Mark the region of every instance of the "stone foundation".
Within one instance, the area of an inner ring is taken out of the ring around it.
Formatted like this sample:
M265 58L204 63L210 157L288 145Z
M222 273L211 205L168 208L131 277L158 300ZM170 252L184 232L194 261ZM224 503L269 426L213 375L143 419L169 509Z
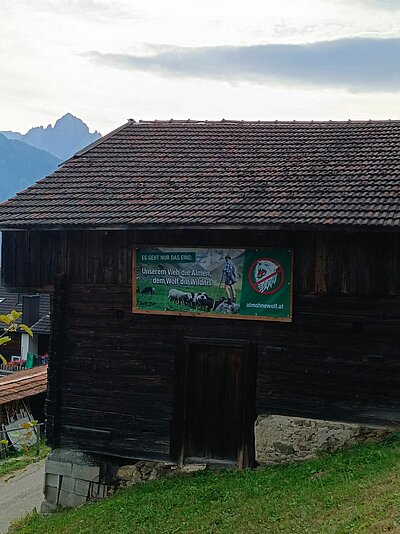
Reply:
M284 416L269 415L258 417L255 427L255 437L256 459L259 465L269 465L285 463L315 458L322 452L332 452L354 444L367 441L378 440L394 430L386 427L370 427L353 424Z
M116 487L123 488L169 476L206 469L206 464L190 464L179 468L176 464L165 462L138 461L134 464L118 467L110 464L108 459L95 458L79 451L56 449L47 458L45 468L44 492L45 498L41 510L45 514L64 507L77 507L90 500L102 498L113 492ZM362 442L379 440L394 430L393 428L368 426L302 418L270 415L258 417L255 427L255 438L256 460L259 465L263 466L286 463L315 458L322 452L332 452L347 446Z
M46 461L45 468L44 492L45 500L42 504L41 511L44 513L53 512L60 508L80 506L89 500L101 498L105 497L110 486L105 477L100 466L91 456L78 451L55 449L48 457Z
M126 465L119 467L112 465L105 459L95 458L80 451L56 449L48 456L45 466L44 494L45 499L41 507L41 513L51 513L61 508L76 507L84 504L88 501L103 498L114 491L118 487L123 488L165 477L172 476L179 473L188 473L205 469L206 464L192 464L179 468L175 463L162 462L138 461L131 465Z
M130 487L142 483L183 473L189 473L206 469L206 464L192 464L186 465L181 468L172 463L162 462L139 461L131 465L125 465L119 468L116 476L119 488Z
M179 469L175 464L171 464L160 462L140 461L131 465L125 465L119 468L117 475L118 485L121 487L129 487L140 483L154 480L174 474Z

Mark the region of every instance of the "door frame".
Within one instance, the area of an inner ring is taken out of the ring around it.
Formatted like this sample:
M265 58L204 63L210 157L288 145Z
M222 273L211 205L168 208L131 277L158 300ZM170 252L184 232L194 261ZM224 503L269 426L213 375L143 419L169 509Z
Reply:
M237 468L242 469L254 466L255 459L254 426L256 415L256 409L255 405L256 391L257 345L247 340L239 339L234 339L191 337L184 336L177 340L174 376L173 414L171 428L171 442L170 447L171 457L179 466L183 465L185 456L187 401L188 385L187 381L188 371L188 361L191 345L237 347L243 349L242 384L242 429L237 460Z

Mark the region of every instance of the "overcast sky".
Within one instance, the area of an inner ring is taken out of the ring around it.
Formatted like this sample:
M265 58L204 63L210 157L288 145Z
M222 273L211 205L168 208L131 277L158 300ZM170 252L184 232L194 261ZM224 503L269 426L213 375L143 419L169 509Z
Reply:
M50 124L67 112L73 113L103 134L124 123L128 118L143 119L259 119L263 120L400 119L400 0L130 0L0 0L0 130L26 131L32 126Z

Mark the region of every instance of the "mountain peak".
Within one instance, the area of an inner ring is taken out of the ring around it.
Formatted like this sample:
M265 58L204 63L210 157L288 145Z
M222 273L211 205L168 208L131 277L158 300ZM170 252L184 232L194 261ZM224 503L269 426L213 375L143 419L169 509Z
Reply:
M92 135L101 135L97 130L92 133L90 133L89 127L84 123L82 119L79 118L68 112L60 118L55 122L54 129L67 128L76 128L83 131L87 132L87 134Z
M54 127L50 124L46 127L40 126L31 128L25 135L11 132L12 136L8 136L6 132L6 136L10 138L18 139L37 148L44 150L63 160L68 159L76 152L100 138L101 134L97 131L91 133L88 126L82 120L68 112L55 122Z
M61 117L61 118L57 120L60 121L67 119L80 120L78 121L84 122L81 119L75 116L69 112L66 113L66 114Z
M57 127L63 126L69 124L75 124L84 125L87 129L89 132L89 128L87 126L80 118L76 117L70 113L67 113L64 115L56 121L54 125L54 129L59 128Z

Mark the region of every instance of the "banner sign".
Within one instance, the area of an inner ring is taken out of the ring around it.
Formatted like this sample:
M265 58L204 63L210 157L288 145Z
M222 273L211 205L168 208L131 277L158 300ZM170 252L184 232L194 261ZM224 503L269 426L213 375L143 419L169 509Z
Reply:
M217 317L285 321L292 321L292 250L285 248L243 249L190 248L152 248L134 248L133 291L133 313L148 313L186 315L196 315Z

